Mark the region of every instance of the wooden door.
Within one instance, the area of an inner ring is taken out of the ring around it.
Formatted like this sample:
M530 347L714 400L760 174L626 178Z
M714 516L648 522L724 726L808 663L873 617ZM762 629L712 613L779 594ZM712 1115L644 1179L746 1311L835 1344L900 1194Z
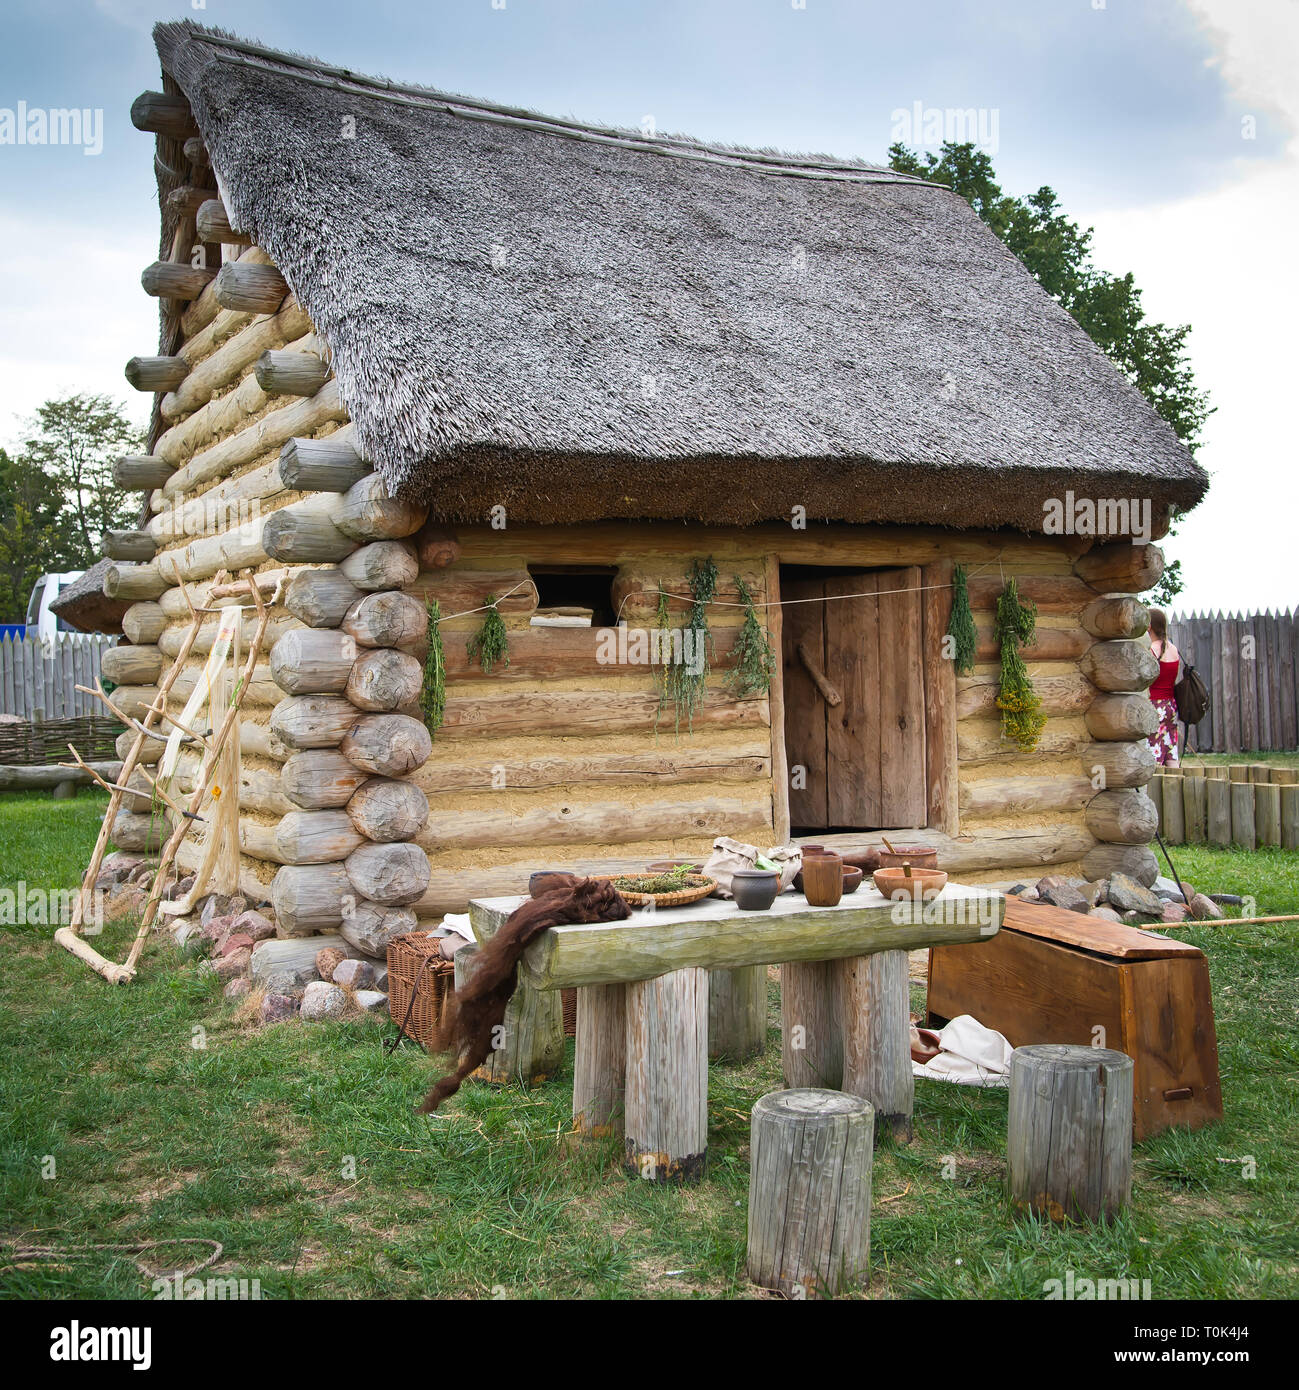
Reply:
M791 822L806 829L882 829L924 826L927 807L921 569L913 567L820 579L799 579L782 584L784 634L783 657L787 755L791 773L802 767L802 775L791 780Z

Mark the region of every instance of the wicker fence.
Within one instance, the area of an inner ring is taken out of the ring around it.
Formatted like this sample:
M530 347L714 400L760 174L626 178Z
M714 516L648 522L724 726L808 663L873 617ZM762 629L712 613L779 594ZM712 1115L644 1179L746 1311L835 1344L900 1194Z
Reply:
M33 637L0 639L0 765L44 765L66 760L69 741L89 760L111 760L114 756L114 740L122 727L106 716L101 702L74 689L79 685L91 687L99 676L102 652L117 642L115 635L59 633L48 645Z
M1187 746L1203 752L1291 751L1299 748L1299 689L1296 678L1296 660L1299 655L1299 629L1294 612L1241 615L1206 614L1172 615L1169 620L1169 637L1179 649L1184 662L1196 665L1210 689L1210 707L1203 720L1188 731Z

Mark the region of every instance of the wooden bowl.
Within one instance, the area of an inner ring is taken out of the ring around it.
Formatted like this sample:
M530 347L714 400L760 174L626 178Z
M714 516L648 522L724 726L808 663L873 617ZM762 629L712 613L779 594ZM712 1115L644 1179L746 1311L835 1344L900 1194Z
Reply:
M937 850L928 846L918 846L899 846L894 853L883 848L880 852L879 868L901 867L904 863L910 863L913 869L937 870Z
M862 868L849 865L845 862L843 869L842 892L846 895L855 892L860 885L864 876Z
M873 873L873 880L877 889L887 898L910 898L916 901L929 901L938 896L948 881L947 872L913 868L909 879L902 868L881 868Z

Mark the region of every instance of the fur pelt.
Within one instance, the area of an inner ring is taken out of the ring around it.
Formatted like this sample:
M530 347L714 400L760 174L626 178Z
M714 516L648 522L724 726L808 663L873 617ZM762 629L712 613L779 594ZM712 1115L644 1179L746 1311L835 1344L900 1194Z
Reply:
M630 917L630 909L608 880L558 875L546 882L543 894L525 901L477 952L469 978L448 1002L440 1030L439 1049L459 1058L456 1067L433 1085L420 1109L429 1114L457 1091L465 1078L486 1060L492 1048L493 1030L503 1022L506 1009L516 987L518 961L531 940L549 927L565 924L618 921Z

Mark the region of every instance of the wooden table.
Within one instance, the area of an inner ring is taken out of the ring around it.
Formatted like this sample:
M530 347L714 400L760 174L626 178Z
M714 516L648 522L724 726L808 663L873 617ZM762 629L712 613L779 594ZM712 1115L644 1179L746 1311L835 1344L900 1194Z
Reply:
M783 1060L786 1086L822 1086L863 1096L876 1107L877 1125L910 1138L913 1085L910 1067L907 952L918 948L983 941L998 932L1005 899L994 891L949 883L932 903L889 902L868 882L833 908L811 907L802 893L783 893L767 912L743 912L731 901L711 897L686 907L634 912L628 921L552 927L530 945L519 966L520 988L540 991L579 988L573 1105L574 1129L593 1136L623 1131L628 1169L652 1181L697 1181L707 1161L708 970L781 963ZM510 896L470 902L471 923L480 940L492 935L524 899Z

